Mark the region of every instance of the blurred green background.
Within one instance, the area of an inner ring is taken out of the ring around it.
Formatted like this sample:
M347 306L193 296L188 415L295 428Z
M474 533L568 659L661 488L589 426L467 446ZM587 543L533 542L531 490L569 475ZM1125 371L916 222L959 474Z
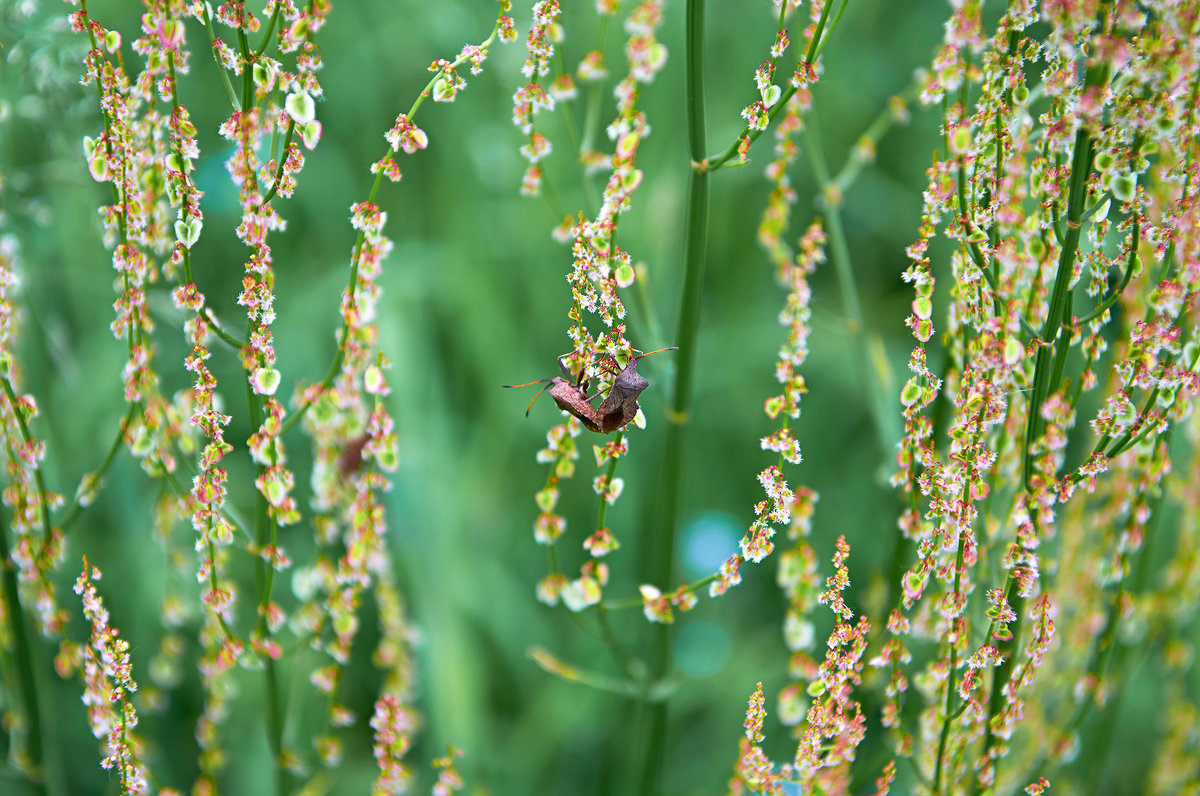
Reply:
M460 765L469 784L497 794L619 793L631 754L633 703L555 679L527 659L532 645L609 675L617 671L592 622L537 603L533 589L546 570L546 552L533 542L534 495L547 473L533 458L558 412L546 398L524 419L528 398L498 385L555 375L555 356L566 351L569 251L549 236L563 213L589 213L563 124L538 117L556 149L544 165L553 202L519 197L522 137L510 121L530 9L517 5L519 43L493 49L484 71L452 105L425 104L416 119L431 141L426 151L401 160L405 178L380 196L395 249L384 265L380 342L393 363L391 405L400 441L401 466L388 499L389 542L413 620L420 629L418 704L426 722L408 759L427 783L427 761L452 743L467 751ZM101 458L123 413L120 376L125 347L110 334L113 275L95 210L110 194L87 175L80 140L102 129L93 88L78 85L82 38L64 29L65 5L8 2L1 6L3 229L19 237L23 264L22 384L42 405L36 432L49 442L48 480L66 494ZM274 335L285 386L321 378L331 358L353 237L348 207L365 198L386 131L428 80L426 65L488 35L496 13L492 2L376 2L339 3L318 38L323 56L322 141L307 157L295 199L275 201L289 228L272 237L279 316ZM754 476L769 462L757 440L773 428L760 406L776 389L772 368L785 331L775 321L785 295L755 240L772 143L768 134L755 146L750 167L721 171L712 180L709 252L677 571L682 582L708 574L734 550L761 494ZM852 607L879 618L885 581L895 573L897 497L886 488L892 440L880 441L868 412L832 266L815 275L812 352L804 370L810 389L797 430L806 461L785 474L820 493L813 541L826 571L839 533L851 541ZM780 626L785 605L770 561L743 567L743 584L679 619L673 643L683 681L671 705L665 784L669 793L721 793L733 767L747 698L760 679L768 695L767 751L789 761L795 744L776 719L773 695L789 681ZM667 67L638 99L653 129L638 158L647 179L621 218L620 244L647 267L650 307L631 300L630 339L643 350L671 345L681 279L682 225L688 168L682 113L683 2L669 2L659 34L671 53ZM912 294L899 280L919 218L923 174L938 140L934 117L916 108L911 124L893 130L845 197L844 216L867 327L881 334L893 368L903 368L912 340L902 323ZM946 4L855 0L826 48L815 103L829 165L836 171L865 127L932 54L941 37ZM71 531L64 584L84 554L106 573L101 586L115 624L131 642L139 680L162 635L157 600L168 574L163 550L147 541L157 487L125 453L118 457L101 498ZM200 131L197 182L204 192L205 233L191 254L196 280L220 318L234 322L245 250L232 234L238 205L224 168L229 149L215 131L229 109L199 25L188 23L192 70L179 89ZM723 151L741 129L740 109L754 97L753 73L773 41L774 11L769 4L709 4L709 152ZM652 385L641 397L650 428L630 435L632 453L618 468L626 489L608 518L623 547L609 558L613 598L635 595L640 540L666 531L651 524L671 354L641 366ZM193 673L187 672L161 712L142 718L150 768L164 783L186 788L196 773L193 728L201 697ZM376 633L369 607L345 699L360 717L332 793L361 793L374 773L367 720L379 683L367 660ZM51 718L72 794L112 791L85 725L76 683L57 684ZM267 784L265 739L258 721L261 677L249 672L229 728L232 756L226 793L256 793ZM569 531L558 547L565 572L576 572L594 511L592 437L585 432L579 472L563 489ZM180 322L161 283L153 292L160 369L168 393L188 386ZM595 44L593 4L567 4L561 50L569 69ZM227 437L240 447L249 432L235 356L222 348L212 362L235 419ZM799 195L788 238L794 241L816 211L811 170L803 153L790 175ZM131 2L90 2L93 17L124 33L127 65L140 11ZM877 775L887 752L874 732L860 754L862 785ZM645 628L639 610L615 616L618 634L636 649ZM289 528L283 542L297 562L311 550L310 525ZM304 439L288 440L302 503L308 486ZM304 755L305 728L319 711L295 713L288 740ZM622 74L621 33L614 25L606 49L611 72ZM252 495L244 469L232 492L245 509ZM297 652L296 675L312 661ZM602 120L615 112L606 91Z

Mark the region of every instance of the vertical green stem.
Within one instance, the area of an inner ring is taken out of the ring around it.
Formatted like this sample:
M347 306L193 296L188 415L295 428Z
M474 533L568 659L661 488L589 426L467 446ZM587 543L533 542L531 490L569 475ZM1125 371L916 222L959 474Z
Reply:
M1070 343L1070 312L1071 306L1069 285L1082 234L1083 214L1086 202L1087 180L1092 167L1094 152L1093 142L1085 126L1076 133L1072 160L1066 231L1060 254L1058 267L1046 317L1039 335L1043 343L1037 350L1024 447L1023 473L1026 487L1030 487L1033 462L1032 446L1044 433L1045 425L1041 415L1041 407L1056 385L1052 381L1052 370L1060 376L1067 348ZM1108 75L1107 65L1089 68L1085 81L1085 88L1106 83Z
M286 796L290 791L290 780L283 753L281 698L276 660L265 655L264 669L266 689L266 728L269 747L272 754L272 764L276 771L275 786L276 796ZM275 541L272 537L274 525L265 496L256 489L255 536L259 551ZM255 632L265 638L269 632L265 612L270 602L270 588L273 581L273 571L270 564L261 555L256 557L255 568L258 581L264 592L259 608L264 612L258 628ZM258 430L262 424L262 408L258 397L251 388L247 379L247 396L251 425ZM251 323L247 329L247 340L253 330Z
M686 429L691 404L706 252L709 190L709 174L703 166L706 146L704 116L704 0L688 0L686 7L685 97L687 130L691 165L684 247L684 281L675 343L680 349L663 456L659 517L644 560L643 580L668 589L672 582L672 568L684 473ZM640 794L655 793L667 718L667 703L659 701L643 706L635 741L641 745L643 760ZM667 627L655 626L649 658L649 683L661 680L670 670L670 638Z
M31 783L39 794L47 792L43 777L43 733L37 684L38 680L33 658L34 652L26 617L20 601L15 566L11 560L7 534L0 527L0 571L10 635L13 641L15 663L20 687L12 690L19 692L26 716L25 749L31 771ZM48 508L43 505L43 512L48 514ZM15 404L12 411L19 412Z

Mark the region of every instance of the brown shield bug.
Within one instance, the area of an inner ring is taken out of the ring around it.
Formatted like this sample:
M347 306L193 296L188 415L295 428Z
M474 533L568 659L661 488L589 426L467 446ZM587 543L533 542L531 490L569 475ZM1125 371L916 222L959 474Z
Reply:
M550 394L560 409L568 412L577 418L588 428L593 431L600 431L596 421L596 410L590 404L585 392L588 382L582 378L582 370L579 380L573 381L570 373L560 358L557 362L564 376L538 380L516 385L501 385L506 388L517 388L539 383L548 383L532 399L526 411L526 416L528 416L533 404L542 393L549 389Z
M581 371L579 379L572 380L570 372L559 358L559 366L563 376L515 385L502 385L509 388L521 387L539 383L549 383L532 400L526 412L527 417L534 402L547 388L559 408L578 418L585 427L594 432L608 434L618 430L634 420L639 408L637 398L648 386L648 381L637 372L637 363L646 356L676 348L672 347L656 350L631 358L623 369L617 370L617 363L612 357L606 358L604 368L617 374L607 395L598 408L592 406L591 402L596 396L586 396L587 383Z

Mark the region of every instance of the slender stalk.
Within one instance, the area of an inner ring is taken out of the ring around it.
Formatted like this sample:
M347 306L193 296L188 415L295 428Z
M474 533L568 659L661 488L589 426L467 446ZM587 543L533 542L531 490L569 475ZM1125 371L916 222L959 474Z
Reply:
M636 667L632 658L624 648L612 628L608 618L608 609L603 603L599 603L595 606L599 626L601 633L601 637L625 675L631 675ZM597 531L605 527L606 514L609 502L605 494L600 494L595 526ZM615 456L610 459L605 476L605 485L612 485L620 456ZM619 446L623 438L623 431L618 431L614 439L614 444Z
M1148 547L1157 537L1165 502L1165 492L1158 490L1144 495L1151 514L1144 533L1145 542L1139 549L1121 551L1116 571L1132 570L1133 574L1127 576L1111 590L1103 626L1094 643L1085 671L1088 678L1106 685L1111 694L1123 694L1125 682L1132 673L1124 666L1129 647L1118 643L1117 637L1123 616L1122 611L1127 599L1140 595L1144 588L1144 577L1150 557ZM1120 703L1119 699L1113 704L1102 704L1090 697L1080 701L1071 716L1059 730L1059 736L1065 739L1075 734L1093 712L1103 713L1100 736L1107 741L1111 736ZM1044 752L1030 769L1034 773L1028 781L1036 781L1037 777L1053 772L1063 763ZM1168 457L1174 426L1164 433L1156 455ZM1105 743L1094 747L1099 753L1095 759L1103 760L1107 758ZM1126 532L1132 523L1131 517L1125 524ZM1104 766L1094 766L1097 775Z
M600 126L599 116L604 95L601 81L591 82L588 93L584 120L582 124L582 137L578 150L579 157L591 150L596 132ZM599 29L593 50L597 52L605 52L607 37L611 15L601 14L599 18Z
M107 453L99 466L84 477L93 479L90 487L87 483L82 484L80 489L59 525L60 530L64 533L86 507L85 501L94 491L98 491L103 478L121 448L125 433L141 408L141 402L130 403L127 413L122 419L114 439L108 449Z
M597 511L597 517L595 525L595 530L599 530L604 527L607 509L609 502L605 495L602 494L599 498L599 505ZM605 485L611 485L614 477L617 465L619 460L619 456L615 456L609 459L609 464L605 476ZM614 444L619 446L623 437L623 431L618 431L614 438Z
M276 770L275 789L277 796L286 796L290 791L290 777L283 758L282 722L281 700L278 675L275 658L265 656L264 672L266 680L266 727L269 747L272 754L272 764ZM256 490L255 535L259 552L264 550L268 544L274 544L276 524L270 513L266 498L261 491ZM256 557L256 574L264 594L259 604L260 622L256 631L264 640L269 633L269 627L266 622L266 610L270 602L270 593L274 572L272 567L261 555ZM246 388L251 424L255 429L262 426L262 409L259 397L254 393L247 379ZM252 329L247 328L248 339ZM260 465L259 474L264 469Z
M9 633L12 639L19 687L13 689L20 696L15 695L23 704L26 719L25 748L30 769L29 780L39 793L47 793L43 767L43 730L41 717L37 675L33 661L34 650L28 625L27 616L21 605L15 567L11 560L7 534L0 527L0 579L2 583ZM13 412L20 412L14 405Z
M1135 209L1134 214L1135 218L1131 238L1130 251L1124 275L1119 285L1112 290L1111 294L1102 300L1093 311L1078 319L1077 324L1082 325L1101 316L1116 303L1130 282L1137 265L1140 242L1141 218Z
M213 58L216 64L218 73L224 87L231 106L236 110L240 107L237 97L229 77L228 71L221 62L216 49L212 48ZM215 44L217 37L212 22L211 14L207 13L206 8L202 5L203 20L210 45Z
M829 237L830 252L837 276L846 323L846 330L855 341L859 373L859 382L866 390L869 413L874 423L884 457L890 456L894 442L901 436L894 411L889 413L883 396L891 392L889 386L881 384L872 368L867 331L840 211L840 192L836 183L831 177L821 144L815 108L805 114L804 128L811 165L825 198L826 227Z
M1024 447L1024 481L1029 488L1034 458L1032 450L1033 444L1044 434L1045 424L1041 414L1041 407L1052 391L1052 371L1061 373L1062 360L1071 338L1070 295L1069 285L1081 237L1088 176L1092 167L1094 148L1091 136L1082 126L1077 133L1072 160L1066 235L1061 249L1058 267L1047 314L1039 335L1043 343L1037 350ZM1089 68L1085 82L1085 88L1107 81L1107 66Z
M344 320L338 336L338 347L328 370L320 385L319 394L330 388L340 371L345 355L345 346L350 325L348 320ZM469 55L463 54L442 70L435 73L414 101L406 115L411 121L437 81L443 76L467 61ZM357 286L357 281L362 249L365 243L366 233L361 229L356 238L351 259L349 276L346 291L353 299ZM311 407L313 402L311 396L284 422L279 435L282 436L300 421ZM374 203L384 180L384 173L381 169L376 175L368 195L367 202ZM500 18L498 18L490 35L480 46L485 49L494 41L500 30ZM397 151L389 147L386 156L394 156Z
M1045 422L1041 414L1041 406L1049 396L1056 377L1061 378L1066 350L1070 343L1071 301L1069 282L1081 237L1088 176L1091 171L1094 153L1093 141L1085 128L1080 128L1075 139L1068 204L1067 231L1063 243L1047 315L1038 336L1043 342L1037 350L1023 451L1023 482L1031 504L1033 500L1032 478L1034 459L1033 445L1045 432ZM995 670L986 726L990 727L992 720L1003 707L1003 693L1012 675L1024 617L1025 599L1015 594L1010 605L1017 617L1010 627L1014 637L1001 650L1005 662ZM1089 68L1085 82L1088 87L1107 80L1107 68ZM989 730L984 741L983 757L989 755L996 742L995 736ZM1006 590L1011 587L1011 572Z
M686 424L691 401L691 391L693 379L707 241L708 194L709 190L708 172L702 168L693 168L690 177L684 249L685 271L676 341L680 349L672 402L671 426L680 427ZM702 161L705 142L702 56L703 52L703 0L689 0L687 8L688 49L686 66L687 124L690 154L694 165Z
M289 124L281 152L279 157L279 161L272 185L266 194L259 202L259 208L261 208L274 198L281 183L288 155L288 150L293 138L296 124L294 118Z
M45 483L40 464L35 463L33 467L33 473L41 508L41 514L43 533L43 547L48 547L52 539L52 528L50 518L50 510ZM0 384L2 388L21 433L23 442L30 444L33 439L26 423L24 415L10 380L7 376L0 376Z
M254 105L254 97L252 77L253 71L250 66L255 62L251 55L250 46L245 30L240 27L236 30L239 50L246 65L242 74L242 93L241 110L243 114L248 113Z
M704 0L688 0L686 9L685 99L689 152L693 166L690 177L684 247L684 281L675 344L680 348L662 463L663 471L657 532L651 537L644 561L644 581L668 588L672 582L672 569L684 474L686 430L691 406L704 270L706 257L709 190L709 173L702 166L706 144L704 113ZM665 700L641 706L640 732L634 735L644 752L639 792L647 796L656 792L667 719L667 707ZM653 639L649 659L649 682L653 683L665 677L671 666L668 627L653 627Z
M262 41L260 45L254 52L254 59L255 63L260 55L261 56L271 41L273 33L278 22L282 8L282 4L277 3L264 33Z
M754 129L748 124L735 141L720 155L704 159L700 157L693 151L692 158L695 163L703 162L708 170L712 171L721 168L742 165L744 161L732 159L737 155L741 141L745 138L751 146L784 109L787 103L797 90L789 81L777 101L768 113L768 123L766 127ZM827 35L839 19L849 0L842 0L832 24L829 19L832 4L826 4L818 21L807 52L797 65L812 66L824 45Z
M874 162L876 146L898 122L899 116L890 101L877 115L858 138L859 144L851 148L843 165L831 182L843 195L854 182L865 167ZM921 85L915 78L897 97L907 106L920 96ZM869 143L869 149L862 146Z
M290 781L291 777L284 759L282 740L283 734L283 725L278 668L274 659L268 657L266 661L265 672L268 695L267 728L269 741L277 774L275 779L277 796L287 796L291 791Z

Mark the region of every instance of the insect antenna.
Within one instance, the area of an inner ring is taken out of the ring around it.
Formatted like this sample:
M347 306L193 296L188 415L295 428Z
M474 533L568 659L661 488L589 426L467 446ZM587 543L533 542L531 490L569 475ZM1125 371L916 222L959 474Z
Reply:
M678 350L678 347L674 346L662 348L644 353L635 358L639 360L650 355L672 350Z
M519 388L539 383L545 384L533 398L527 408L525 416L528 417L533 405L541 394L550 388L553 379L542 379L515 385L500 385L505 388Z

